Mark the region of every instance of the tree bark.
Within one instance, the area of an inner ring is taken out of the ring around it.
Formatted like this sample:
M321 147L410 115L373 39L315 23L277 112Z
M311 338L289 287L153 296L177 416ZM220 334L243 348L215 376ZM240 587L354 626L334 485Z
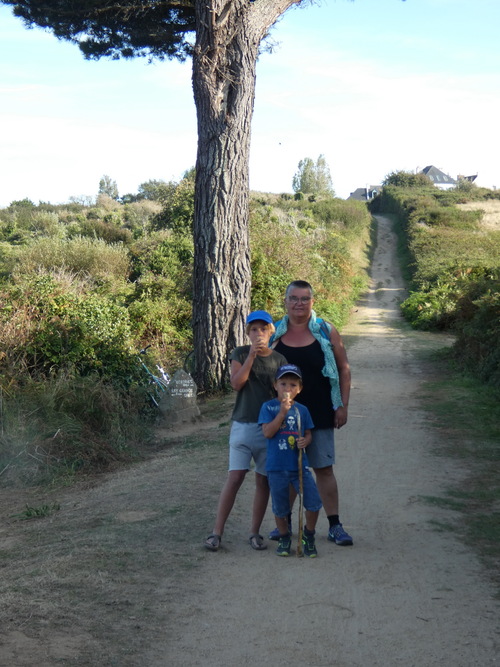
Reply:
M270 27L286 9L301 0L196 0L196 40L193 57L193 88L198 127L198 147L196 165L194 236L195 244L193 302L193 333L196 364L195 379L200 390L208 391L221 388L227 381L229 351L244 342L244 318L250 307L251 277L248 228L249 208L249 153L255 89L256 65L260 42Z

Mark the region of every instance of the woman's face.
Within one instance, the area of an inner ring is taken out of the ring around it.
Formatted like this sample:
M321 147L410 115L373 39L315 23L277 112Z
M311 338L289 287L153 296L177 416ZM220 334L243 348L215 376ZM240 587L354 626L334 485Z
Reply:
M302 318L306 317L309 318L313 307L314 300L312 296L310 288L300 288L294 287L289 292L285 300L285 307L289 316L294 316Z

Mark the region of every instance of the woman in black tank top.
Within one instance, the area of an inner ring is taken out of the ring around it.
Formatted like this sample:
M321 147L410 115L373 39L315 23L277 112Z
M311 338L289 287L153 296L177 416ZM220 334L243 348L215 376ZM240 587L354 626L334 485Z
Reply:
M302 347L292 347L285 344L280 339L274 349L285 357L289 363L296 364L301 369L303 378L303 388L297 400L308 408L311 414L315 428L334 428L334 413L331 402L330 393L330 381L321 374L324 366L324 356L319 342L315 340L312 344Z
M329 379L323 375L325 360L321 344L309 326L313 313L314 296L312 286L305 281L297 280L288 285L285 295L285 304L287 315L285 332L281 331L274 349L284 355L288 362L300 367L303 377L303 388L297 400L309 409L314 423L313 438L308 450L308 456L314 470L318 488L329 523L328 539L338 545L353 545L352 537L345 532L339 518L339 503L337 483L333 469L334 453L334 429L343 427L347 421L351 376L346 351L339 333L331 324L329 328L330 339L337 369L341 402L334 408L332 396L336 387L330 385ZM273 531L270 535L270 539L277 539Z

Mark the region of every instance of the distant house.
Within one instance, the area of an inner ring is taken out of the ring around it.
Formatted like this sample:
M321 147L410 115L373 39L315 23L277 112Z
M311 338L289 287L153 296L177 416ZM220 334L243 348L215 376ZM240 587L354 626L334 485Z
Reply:
M478 175L479 174L475 174L475 175L468 176L460 175L457 176L457 180L458 182L462 180L465 181L474 182L476 179Z
M371 200L380 193L382 189L382 185L369 185L363 188L357 188L354 192L350 193L349 199L354 199L358 201L366 202Z
M431 165L426 167L420 172L427 176L432 183L441 190L446 190L457 187L457 181L436 167Z

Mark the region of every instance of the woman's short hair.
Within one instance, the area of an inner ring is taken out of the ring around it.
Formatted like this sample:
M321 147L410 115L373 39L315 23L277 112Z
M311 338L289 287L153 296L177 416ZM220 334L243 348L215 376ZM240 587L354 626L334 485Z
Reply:
M286 297L288 297L289 293L291 290L296 288L301 289L309 289L311 293L311 296L313 296L313 289L311 285L306 281L300 280L297 280L290 282L286 289L285 296Z

